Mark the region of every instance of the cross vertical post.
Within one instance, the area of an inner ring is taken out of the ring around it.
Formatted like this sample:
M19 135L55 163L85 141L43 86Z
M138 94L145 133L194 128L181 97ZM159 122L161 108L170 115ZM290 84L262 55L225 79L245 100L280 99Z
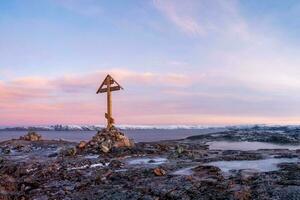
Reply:
M107 93L107 112L105 113L105 117L107 120L107 128L108 130L111 129L114 123L114 120L112 116L112 97L111 92L123 89L110 75L107 75L106 77L100 86L96 93Z
M107 90L107 129L110 129L112 126L112 112L111 91L110 92L111 81L110 77L108 77L106 78Z

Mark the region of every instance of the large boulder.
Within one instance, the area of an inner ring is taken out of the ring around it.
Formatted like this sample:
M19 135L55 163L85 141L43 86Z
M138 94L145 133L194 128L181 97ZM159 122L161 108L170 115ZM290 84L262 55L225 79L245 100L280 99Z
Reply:
M42 140L42 136L41 135L36 133L37 132L30 131L32 132L29 132L25 135L20 137L19 139L21 140L32 141L37 141Z

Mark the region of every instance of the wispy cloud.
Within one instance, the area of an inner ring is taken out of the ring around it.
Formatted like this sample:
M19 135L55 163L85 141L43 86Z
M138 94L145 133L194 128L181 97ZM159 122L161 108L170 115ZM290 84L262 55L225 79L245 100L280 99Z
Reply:
M159 10L169 19L176 25L185 32L192 35L202 35L206 34L206 29L197 22L193 17L180 13L180 11L177 4L171 1L166 0L168 1L153 0L155 7Z
M169 20L173 23L181 30L189 35L194 36L207 36L213 34L225 34L232 37L233 36L238 38L247 39L249 38L248 25L239 12L238 5L237 1L233 0L226 1L218 0L213 1L207 0L198 0L182 1L174 0L176 1L168 0L153 0L154 6Z
M211 75L219 82L222 81L225 88L235 84L241 88L251 88L259 94L264 91L265 93L282 94L291 94L300 89L300 72L299 70L300 60L297 55L298 50L290 44L290 48L285 48L286 44L286 38L281 38L275 34L267 34L279 32L270 24L266 23L261 18L261 21L251 22L241 14L240 1L232 0L225 1L219 0L214 1L204 0L177 1L161 0L153 0L155 7L180 30L188 34L188 36L198 36L199 46L202 45L203 39L207 40L213 50L207 52L204 56L208 56L213 59L204 64L208 66L202 69L203 73ZM212 83L207 83L209 88ZM195 40L196 45L198 40Z

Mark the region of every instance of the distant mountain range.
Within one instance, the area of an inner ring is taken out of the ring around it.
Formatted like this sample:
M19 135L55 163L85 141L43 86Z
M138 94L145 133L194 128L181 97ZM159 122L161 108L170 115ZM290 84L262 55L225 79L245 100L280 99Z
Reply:
M214 126L192 125L118 125L117 127L124 130L132 130L137 129L135 130L144 129L166 129L170 130L179 129L201 129L216 128L239 129L249 129L247 128L254 129L299 129L300 125L269 125L260 124L256 125L250 125L228 126ZM0 131L26 131L30 130L35 131L95 131L100 130L106 126L103 125L51 125L47 126L27 126L5 127L0 127Z
M48 126L26 126L6 127L0 127L0 131L5 131L3 130L10 131L26 131L30 130L35 131L93 131L102 129L106 126L100 125L50 125ZM125 130L130 129L128 130L137 129L199 129L214 128L209 126L195 125L160 125L151 126L149 125L120 125L116 127Z

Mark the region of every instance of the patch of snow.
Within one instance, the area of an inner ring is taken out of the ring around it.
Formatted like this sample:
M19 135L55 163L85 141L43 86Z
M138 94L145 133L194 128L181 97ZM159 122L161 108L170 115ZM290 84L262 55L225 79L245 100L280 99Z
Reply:
M96 164L86 165L85 165L77 167L67 168L67 170L78 170L90 168L103 167L105 167L109 165L109 163L104 163L106 164L100 163L94 163Z

